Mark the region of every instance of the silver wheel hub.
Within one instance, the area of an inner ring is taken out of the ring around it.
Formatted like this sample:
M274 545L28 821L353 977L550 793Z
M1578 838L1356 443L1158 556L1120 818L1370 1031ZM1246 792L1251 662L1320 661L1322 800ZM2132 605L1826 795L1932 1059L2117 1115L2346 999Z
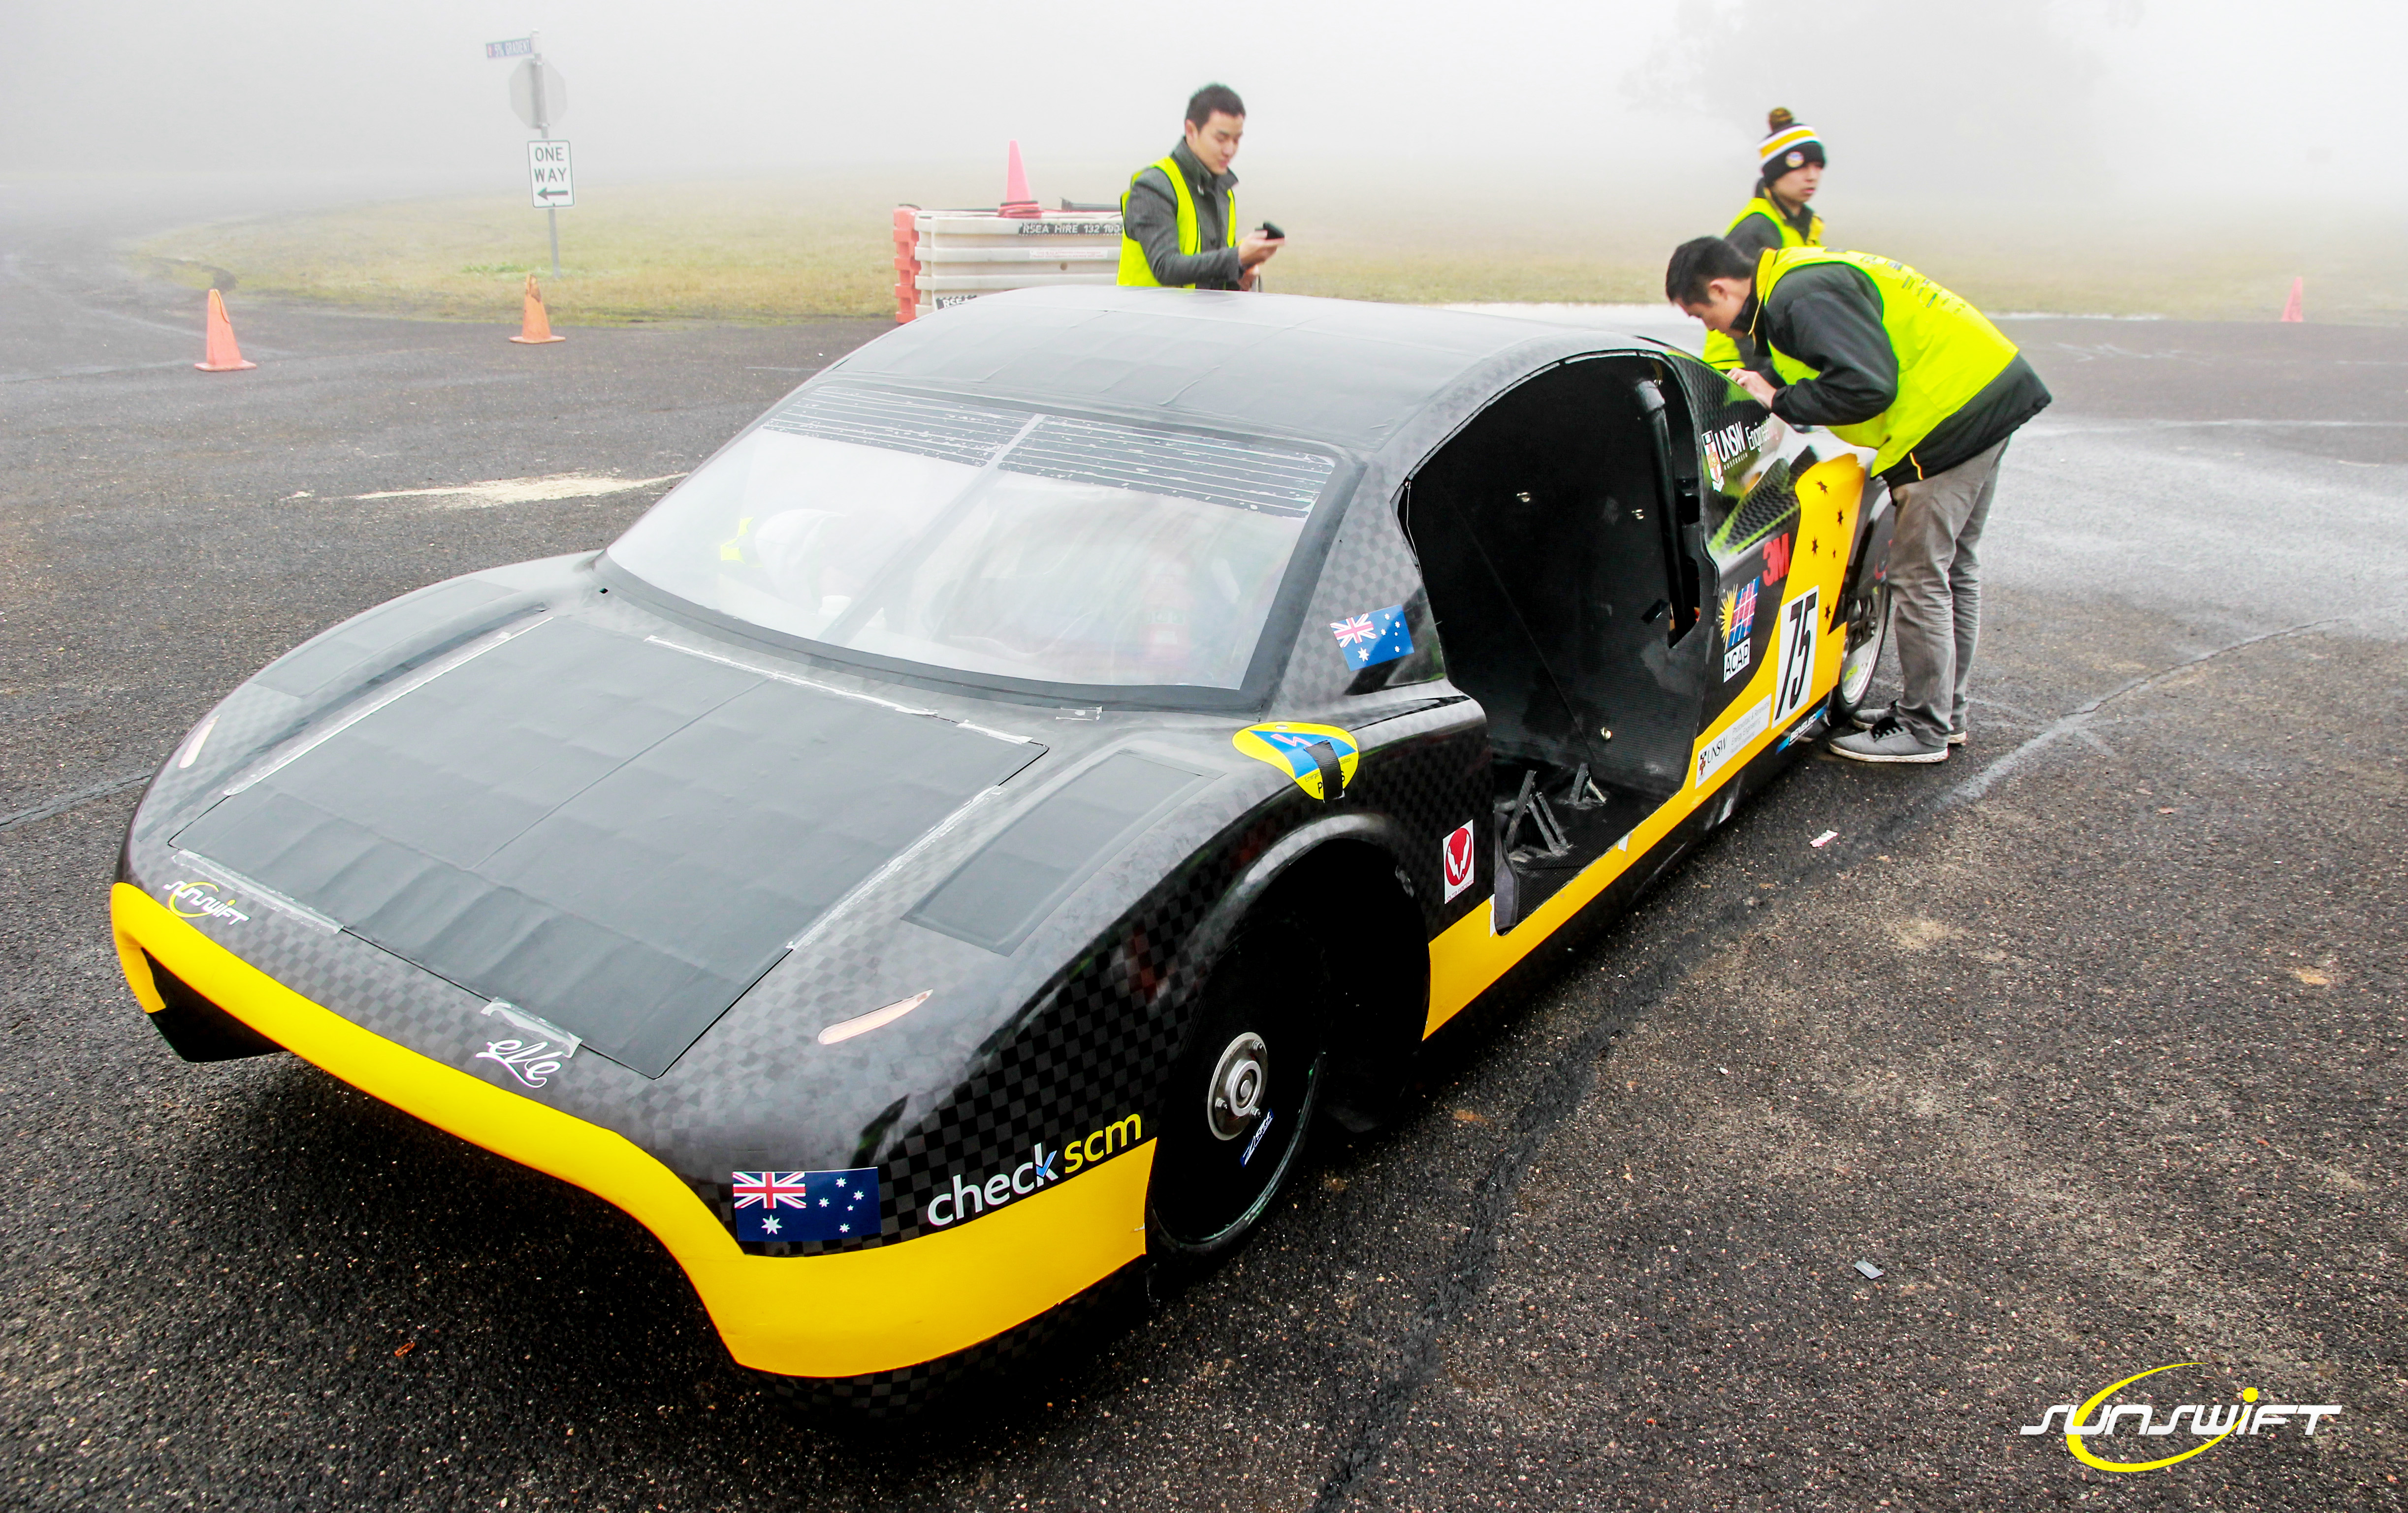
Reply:
M1872 623L1863 631L1861 639L1849 646L1843 654L1840 681L1841 696L1852 706L1860 703L1865 691L1870 685L1884 642L1889 606L1885 599L1877 599L1875 606Z
M1874 635L1844 655L1841 680L1843 697L1853 703L1860 701L1865 688L1870 685L1880 648L1880 638Z
M1246 1134L1262 1112L1268 1090L1268 1046L1258 1035L1243 1032L1224 1049L1207 1087L1207 1113L1208 1127L1216 1138L1229 1142Z

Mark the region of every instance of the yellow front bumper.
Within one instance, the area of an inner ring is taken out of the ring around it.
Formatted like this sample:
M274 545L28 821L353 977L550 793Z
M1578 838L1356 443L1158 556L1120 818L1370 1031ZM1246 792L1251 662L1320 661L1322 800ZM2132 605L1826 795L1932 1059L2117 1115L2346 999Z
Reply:
M697 1194L661 1163L619 1135L512 1093L376 1035L278 983L210 940L144 892L122 882L112 889L111 914L118 952L136 996L150 1013L164 1007L143 953L251 1028L351 1085L473 1143L593 1192L643 1222L685 1270L736 1362L756 1369L805 1377L850 1377L910 1366L965 1349L1064 1302L1145 1253L1144 1203L1154 1149L1153 1142L965 1225L897 1244L814 1257L767 1257L746 1254Z

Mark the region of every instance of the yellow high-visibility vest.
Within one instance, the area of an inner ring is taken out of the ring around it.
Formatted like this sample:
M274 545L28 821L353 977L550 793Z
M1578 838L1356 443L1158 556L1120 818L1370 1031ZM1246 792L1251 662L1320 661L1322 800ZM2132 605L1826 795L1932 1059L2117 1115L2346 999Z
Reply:
M1777 227L1781 248L1821 247L1824 222L1820 215L1810 215L1809 233L1801 239L1793 223L1765 193L1759 193L1735 217L1726 229L1727 237L1751 215L1762 215ZM1708 332L1702 357L1710 365L1727 373L1740 367L1742 360L1738 347L1731 337L1718 332Z
M1898 360L1898 391L1889 407L1867 421L1829 428L1844 440L1877 450L1870 471L1879 475L1901 462L1911 462L1913 451L1936 427L1971 400L2015 359L2018 350L1981 313L1963 299L1903 264L1867 253L1803 249L1767 250L1759 258L1755 285L1759 327L1774 290L1790 271L1819 264L1846 264L1870 278L1880 298L1882 322ZM1790 383L1814 378L1818 371L1773 347L1750 328L1782 378Z
M1191 256L1201 251L1200 229L1195 202L1182 170L1174 158L1168 156L1148 166L1161 170L1172 188L1176 207L1179 251ZM1117 279L1120 286L1160 287L1160 282L1154 275L1142 245L1125 232L1129 191L1125 191L1120 202L1125 226ZM1225 216L1226 246L1236 247L1238 240L1234 189L1227 191ZM1132 175L1132 188L1144 170Z
M1774 223L1780 233L1781 248L1821 247L1824 223L1820 215L1810 213L1809 232L1801 239L1792 221L1766 193L1759 193L1727 225L1726 236L1736 229L1749 215L1760 214Z

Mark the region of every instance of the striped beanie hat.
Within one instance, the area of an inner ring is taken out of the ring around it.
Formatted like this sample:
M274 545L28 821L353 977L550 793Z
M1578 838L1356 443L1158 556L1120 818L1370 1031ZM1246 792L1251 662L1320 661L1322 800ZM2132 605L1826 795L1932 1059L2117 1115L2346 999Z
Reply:
M1823 144L1812 127L1797 121L1790 109L1775 107L1768 115L1768 133L1758 147L1762 178L1768 183L1806 164L1826 164Z

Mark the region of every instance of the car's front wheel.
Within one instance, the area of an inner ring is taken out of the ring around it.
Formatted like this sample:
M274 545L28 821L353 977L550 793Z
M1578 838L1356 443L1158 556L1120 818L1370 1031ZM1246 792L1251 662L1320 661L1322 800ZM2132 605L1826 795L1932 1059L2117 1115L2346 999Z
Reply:
M1846 639L1837 684L1831 700L1834 716L1843 721L1862 707L1869 692L1885 643L1891 606L1891 591L1885 583L1853 607L1846 630Z
M1205 989L1197 1026L1170 1078L1149 1197L1151 1242L1158 1256L1206 1262L1235 1249L1268 1211L1304 1149L1327 1075L1327 980L1320 947L1290 919L1275 917L1247 922L1216 963Z

